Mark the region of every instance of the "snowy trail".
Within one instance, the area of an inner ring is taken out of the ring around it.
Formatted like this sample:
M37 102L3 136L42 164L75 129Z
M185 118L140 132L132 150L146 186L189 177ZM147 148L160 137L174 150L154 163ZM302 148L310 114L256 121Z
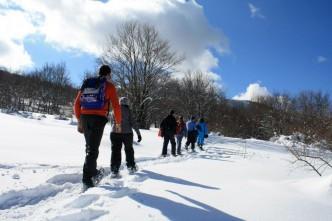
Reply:
M130 175L123 169L121 179L110 179L110 176L105 177L97 187L90 189L84 193L81 193L81 167L63 167L56 165L48 165L42 164L25 166L17 169L23 169L27 170L43 168L45 173L50 173L50 170L61 172L46 180L46 184L41 184L33 188L14 190L3 193L0 197L0 210L2 210L0 218L7 220L24 219L31 220L35 219L42 220L48 220L51 216L53 220L92 220L108 214L110 212L103 209L106 207L111 206L114 199L121 198L139 192L139 187L146 179L165 180L175 182L182 185L186 185L210 189L219 189L217 188L179 179L175 177L166 176L144 169L153 166L172 163L180 163L190 160L201 159L232 162L231 157L242 158L245 154L242 141L225 141L222 145L219 138L215 140L211 139L205 147L206 151L199 151L192 153L184 151L184 155L176 157L144 157L137 159L137 163L140 169L135 175ZM3 164L1 168L8 169L14 168L16 166ZM40 214L48 214L47 217L40 217ZM233 148L228 148L224 145L233 145ZM58 216L60 213L65 215Z
M49 173L52 169L62 173L56 174L48 179L45 184L41 184L33 188L16 190L7 192L0 195L0 209L3 213L2 217L6 220L14 220L18 219L31 220L48 220L51 216L53 220L93 220L108 215L109 211L104 209L111 207L114 199L125 197L130 197L139 200L140 196L147 199L146 193L137 194L135 197L131 197L132 194L139 192L139 188L145 180L150 179L174 182L178 184L214 190L218 188L184 180L177 177L167 176L144 169L160 165L173 163L177 164L197 159L200 159L232 162L231 158L235 157L239 158L243 158L243 149L242 144L231 143L235 149L230 149L226 147L218 147L218 143L211 142L206 146L206 150L193 153L185 151L183 156L162 158L162 157L139 158L137 161L140 169L136 174L130 175L123 169L121 179L111 179L110 176L105 177L97 187L90 189L84 193L81 193L81 167L66 167L47 165L31 165L22 167L26 170L29 169L39 169L42 167L45 173ZM16 166L4 165L1 168L13 168ZM40 216L40 214L48 214L47 217ZM60 216L57 214L66 214ZM172 192L176 195L179 193ZM23 168L15 168L19 170Z
M113 199L129 196L134 193L139 192L139 187L145 180L150 179L174 181L180 184L215 189L215 188L179 179L179 178L162 175L149 170L144 169L148 167L172 163L180 163L184 161L197 159L197 158L217 160L228 159L232 156L223 153L223 150L214 147L210 147L207 151L192 153L185 152L183 156L162 158L160 157L142 158L137 160L140 169L135 175L130 175L123 169L121 179L111 179L110 176L106 176L97 187L90 189L84 193L81 193L81 167L66 167L47 165L33 165L21 167L12 165L1 165L1 169L9 169L16 168L16 170L23 170L39 169L42 167L46 174L52 170L61 171L61 174L57 174L46 180L46 183L37 186L32 188L8 191L0 195L0 210L2 215L0 217L6 220L11 220L21 219L32 220L38 218L38 220L46 220L54 214L64 213L68 212L68 215L55 216L50 220L91 220L96 219L109 213L109 211L104 211L105 205L110 203ZM39 217L39 214L47 214L48 218ZM234 151L230 151L229 154L238 154ZM96 209L87 208L92 205ZM75 213L74 210L81 210Z
M25 118L0 113L2 142L0 149L0 220L19 221L39 220L76 221L92 220L97 221L120 220L177 221L189 220L194 221L245 220L298 221L315 220L328 221L332 220L332 170L326 170L323 177L319 177L302 164L292 164L294 159L281 144L251 139L241 139L210 135L204 150L193 153L183 151L184 156L160 158L162 139L157 136L158 131L154 129L141 131L143 139L141 143L134 142L135 157L140 171L131 176L123 166L121 171L122 177L118 179L112 179L108 176L103 179L98 187L92 188L83 193L81 191L82 164L84 160L84 140L70 121L59 121L50 116L37 120L38 116L30 118ZM99 152L98 165L105 168L109 168L110 155L109 124L105 129ZM123 151L123 164L125 159Z

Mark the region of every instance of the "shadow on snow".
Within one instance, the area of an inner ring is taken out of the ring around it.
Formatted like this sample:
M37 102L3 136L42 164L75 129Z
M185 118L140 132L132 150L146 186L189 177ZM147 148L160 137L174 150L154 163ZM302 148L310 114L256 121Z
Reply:
M215 208L203 203L182 195L178 193L171 191L167 191L197 206L195 207L187 205L164 198L144 193L136 193L129 196L129 197L138 202L149 207L157 209L165 216L171 220L174 221L190 220L191 221L200 221L204 220L209 221L242 221L242 219L233 216L223 212Z
M147 170L143 170L135 174L141 176L146 176L151 179L159 180L184 185L198 187L208 189L219 190L219 188L215 187L213 187L196 183L179 178L170 176L168 176L157 173Z

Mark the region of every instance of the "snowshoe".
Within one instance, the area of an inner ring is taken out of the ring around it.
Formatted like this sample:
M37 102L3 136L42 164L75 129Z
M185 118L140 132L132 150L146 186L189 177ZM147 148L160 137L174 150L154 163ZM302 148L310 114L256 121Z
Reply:
M119 173L119 171L112 171L111 174L111 178L120 178L121 176Z
M106 174L105 170L106 169L100 168L95 176L91 178L94 186L98 185L105 175Z
M89 185L85 183L83 183L82 189L82 193L89 189L90 188L94 186L90 185Z
M128 171L130 175L131 175L138 171L138 170L137 166L131 166L133 167L128 167Z

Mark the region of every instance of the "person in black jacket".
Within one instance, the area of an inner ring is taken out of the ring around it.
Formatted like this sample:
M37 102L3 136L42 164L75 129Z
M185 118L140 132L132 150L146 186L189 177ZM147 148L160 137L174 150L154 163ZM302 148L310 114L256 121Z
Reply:
M166 157L167 155L167 147L170 140L171 143L171 154L174 156L176 156L176 144L175 140L176 128L177 122L176 124L176 119L174 116L174 110L171 110L169 115L164 119L163 120L160 125L161 132L161 136L164 137L163 147L162 152L162 156Z

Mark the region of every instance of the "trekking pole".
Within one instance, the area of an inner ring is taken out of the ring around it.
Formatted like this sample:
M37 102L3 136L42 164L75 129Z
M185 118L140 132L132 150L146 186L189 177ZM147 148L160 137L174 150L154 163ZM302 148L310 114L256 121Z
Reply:
M246 158L247 150L247 144L246 146L247 143L245 139L244 144L244 156L243 154L244 158Z

